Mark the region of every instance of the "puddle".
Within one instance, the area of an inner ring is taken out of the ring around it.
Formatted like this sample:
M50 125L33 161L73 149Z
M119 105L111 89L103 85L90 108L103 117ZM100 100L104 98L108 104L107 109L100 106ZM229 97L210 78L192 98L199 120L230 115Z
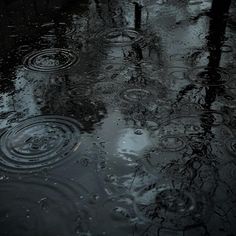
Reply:
M236 231L235 217L236 129L235 41L235 3L231 0L197 0L185 1L181 0L115 1L108 0L74 1L59 0L23 1L0 1L0 160L0 236L7 236L100 236L104 235L119 236L175 235L188 236L234 236Z

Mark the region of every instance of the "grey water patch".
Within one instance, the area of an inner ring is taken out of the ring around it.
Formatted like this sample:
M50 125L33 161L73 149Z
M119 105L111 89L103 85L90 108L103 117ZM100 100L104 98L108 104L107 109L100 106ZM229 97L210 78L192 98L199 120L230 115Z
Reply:
M88 210L87 203L89 194L87 190L84 186L77 182L65 179L54 177L36 176L30 178L10 179L2 180L0 188L1 192L0 201L1 201L0 212L0 220L1 234L14 236L21 235L29 236L34 235L46 235L51 234L55 235L63 233L65 235L77 235L77 231L86 232L90 229L88 225L90 215Z

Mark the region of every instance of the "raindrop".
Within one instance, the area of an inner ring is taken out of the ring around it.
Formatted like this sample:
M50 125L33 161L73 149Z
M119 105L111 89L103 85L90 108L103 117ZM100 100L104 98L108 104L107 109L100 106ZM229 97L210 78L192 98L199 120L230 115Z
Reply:
M117 28L119 29L113 29L103 34L104 41L109 44L120 46L130 45L135 42L136 42L141 39L141 38L140 34L136 31L131 29L121 29Z
M230 81L230 77L228 73L223 69L222 68L196 67L190 71L188 76L191 81L197 84L201 84L203 86L220 86L225 84L229 82Z
M143 134L142 130L138 129L133 132L137 135L142 135Z
M146 100L151 97L152 93L149 91L145 89L139 88L135 88L131 89L127 89L121 92L120 95L122 99L128 102L137 102L141 101Z
M212 110L208 110L210 111L205 111L201 114L201 118L204 123L207 124L216 126L220 125L224 125L224 124L226 125L229 121L229 119L227 115L221 112L216 111Z
M75 152L79 145L80 135L79 123L73 119L65 117L57 116L51 115L53 116L40 116L28 119L19 123L19 124L6 132L0 137L1 146L0 150L1 154L0 164L2 169L17 172L24 172L35 171L42 168L52 166L69 156L74 152Z
M179 151L185 148L186 144L183 138L179 136L171 135L167 135L160 138L158 148L165 151L173 151L171 152Z
M54 72L64 70L69 68L75 64L79 60L79 56L72 51L71 50L55 48L51 48L53 49L46 49L39 51L37 51L27 55L24 59L24 64L27 69L40 72Z
M208 203L204 193L202 192L197 192L188 188L182 187L177 183L170 183L164 184L156 183L152 183L147 185L142 189L138 191L136 196L135 201L134 207L137 214L142 220L154 223L155 224L159 224L168 228L183 229L188 226L197 225L205 221L209 214L209 207L210 203Z
M234 156L236 156L236 138L230 138L226 140L225 143L227 150Z
M88 97L90 94L91 96L92 91L91 86L89 84L85 84L82 83L78 84L72 84L70 88L68 90L68 94L70 98L74 101L78 100L76 99L83 97L81 98Z
M205 130L209 125L209 127L213 127L215 128L210 131L215 134L214 135L216 139L222 139L222 129L230 131L229 130L224 124L225 122L225 116L222 116L222 113L218 112L220 113L214 111L212 115L211 111L204 113L199 113L195 115L190 116L188 115L183 115L177 116L163 122L160 128L155 133L156 137L165 135L177 135L188 136L192 136L194 135L199 136L204 134L206 136Z
M224 45L221 47L221 51L224 53L228 53L233 52L233 48L229 45Z
M61 22L57 24L53 22L48 22L50 23L46 23L42 25L41 24L41 28L43 32L46 31L46 33L41 37L44 38L51 38L56 37L58 31L60 37L63 36L69 36L74 33L76 29L74 25L70 26L63 22Z
M107 82L103 81L105 82L100 82L96 83L93 90L94 90L94 95L96 96L100 96L104 97L104 95L107 96L112 95L117 92L117 87L116 83L112 82Z
M203 3L203 1L199 0L201 1L197 0L191 0L189 3L189 5L199 5Z

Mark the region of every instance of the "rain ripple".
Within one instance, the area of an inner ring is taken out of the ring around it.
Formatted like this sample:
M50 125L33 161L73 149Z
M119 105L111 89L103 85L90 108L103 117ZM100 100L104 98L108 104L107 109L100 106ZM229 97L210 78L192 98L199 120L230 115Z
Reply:
M153 182L138 190L135 198L135 202L134 207L137 214L143 221L158 225L167 228L178 229L182 230L188 226L198 225L206 221L210 215L211 209L211 203L207 201L206 195L202 192L198 192L190 189L182 183L180 184L172 182L164 184L163 183Z
M197 84L201 84L203 86L221 86L228 83L230 81L230 77L228 73L224 69L220 68L201 67L196 67L189 72L189 76L188 76L191 81Z
M27 69L39 72L54 72L68 69L69 68L79 61L79 56L74 52L70 50L66 49L54 48L50 48L52 49L46 49L34 52L27 55L24 59L23 63L24 65Z
M76 151L80 143L80 134L79 123L75 120L70 118L51 115L53 116L40 116L28 119L21 122L17 125L3 134L0 139L1 144L0 153L1 151L0 166L3 170L14 172L30 172L52 166L69 156Z

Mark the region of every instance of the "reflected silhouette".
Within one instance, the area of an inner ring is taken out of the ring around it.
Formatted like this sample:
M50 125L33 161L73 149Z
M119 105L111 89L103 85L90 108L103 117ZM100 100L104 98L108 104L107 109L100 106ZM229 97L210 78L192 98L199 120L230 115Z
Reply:
M213 0L212 5L212 7L210 13L210 20L209 33L207 38L208 42L207 44L210 55L209 56L209 60L208 67L213 68L218 68L220 65L221 53L221 47L223 46L225 39L225 33L227 21L228 16L227 15L229 11L231 0L226 0L222 1L218 0Z
M67 75L58 77L54 78L51 78L51 83L48 84L44 93L44 105L40 110L45 114L54 114L72 117L77 120L81 123L81 130L87 132L92 132L97 124L103 119L104 119L107 113L105 106L102 101L92 100L90 96L90 89L92 89L92 84L84 83L87 81L78 81L70 79Z
M135 8L135 17L134 22L135 28L136 30L140 30L141 29L142 17L142 10L143 6L136 2L134 2Z
M217 80L220 80L220 76L217 72L217 70L220 66L220 63L222 51L222 47L224 43L225 39L225 33L227 21L227 16L230 6L231 0L219 1L221 0L213 0L211 9L210 14L211 18L210 19L209 33L207 38L208 42L207 44L209 52L208 73L207 75L209 82L217 83ZM223 87L210 87L206 89L205 104L203 105L205 109L211 109L211 104L215 101L217 94L223 94Z

